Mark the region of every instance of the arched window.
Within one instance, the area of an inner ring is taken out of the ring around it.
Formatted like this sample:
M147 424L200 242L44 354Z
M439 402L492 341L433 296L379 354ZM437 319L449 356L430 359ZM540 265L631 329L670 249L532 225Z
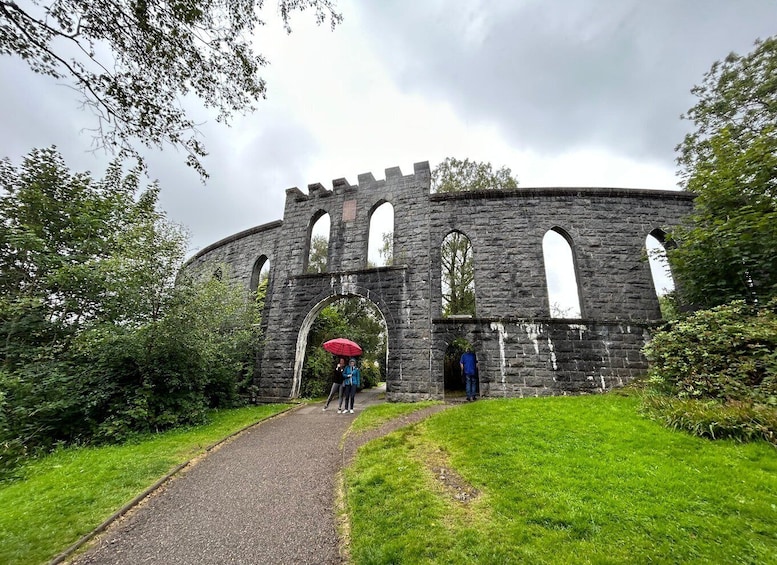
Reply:
M545 234L542 243L551 318L581 318L581 309L574 257L572 248L568 234L560 228L554 227Z
M377 267L391 265L393 261L394 210L392 204L388 202L383 202L374 209L370 216L368 243L368 267Z
M669 264L667 258L666 250L663 244L664 238L663 232L659 230L655 230L646 237L645 244L653 281L657 296L661 297L673 291L675 287Z
M318 215L313 217L310 233L307 262L305 273L322 273L327 271L329 239L330 229L330 218L328 213L321 211Z
M441 274L442 312L443 316L464 315L475 316L474 254L470 240L465 234L454 230L446 236L441 246Z
M250 282L250 291L255 293L259 291L263 288L266 289L269 277L269 273L270 263L268 259L265 255L261 255L254 264L252 271Z

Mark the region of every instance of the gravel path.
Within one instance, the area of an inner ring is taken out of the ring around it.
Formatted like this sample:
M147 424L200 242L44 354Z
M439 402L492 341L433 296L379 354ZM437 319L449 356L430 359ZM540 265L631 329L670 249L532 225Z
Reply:
M168 565L185 564L338 564L342 562L338 549L334 505L335 480L344 460L349 458L359 441L349 441L343 451L341 441L351 422L365 406L381 402L378 395L383 391L374 389L360 392L356 398L355 414L337 414L336 407L322 412L322 403L304 405L250 428L182 472L101 534L91 548L71 563L78 564L130 564L155 563Z

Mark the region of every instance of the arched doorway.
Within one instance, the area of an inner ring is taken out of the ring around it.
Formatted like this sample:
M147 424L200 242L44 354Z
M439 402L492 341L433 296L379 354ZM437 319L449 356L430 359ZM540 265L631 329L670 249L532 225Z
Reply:
M343 294L329 296L311 308L305 317L298 332L291 398L316 398L328 393L331 382L331 373L338 358L320 347L322 343L337 337L344 337L358 343L363 349L362 355L357 358L361 370L363 388L369 388L386 381L388 352L388 334L386 321L377 304L360 294Z
M446 399L455 399L459 398L463 399L466 395L465 390L465 385L460 366L460 359L463 353L471 346L470 342L463 338L457 337L451 341L446 350L443 360L444 388L444 395Z

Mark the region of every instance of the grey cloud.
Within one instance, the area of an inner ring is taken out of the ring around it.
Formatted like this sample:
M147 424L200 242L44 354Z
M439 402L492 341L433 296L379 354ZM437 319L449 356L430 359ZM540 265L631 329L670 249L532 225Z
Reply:
M272 115L248 120L241 126L220 135L206 136L209 152L205 165L212 176L204 187L194 172L181 164L182 159L160 154L150 160L150 168L162 187L160 202L171 218L187 226L193 227L190 249L192 253L218 240L248 228L281 219L285 201L285 192L289 178L302 178L307 157L318 149L308 131L287 117ZM229 142L229 134L244 136L247 129L253 130L249 138L233 144Z
M161 188L160 205L170 219L188 228L191 234L190 249L191 253L222 238L245 229L282 218L288 178L301 178L308 159L318 148L309 132L292 117L276 111L260 111L247 117L231 128L210 121L202 125L201 132L209 154L203 161L211 176L206 185L202 184L197 174L185 164L185 155L171 148L143 151L148 163L149 181L158 180ZM16 164L34 148L56 145L71 171L89 171L99 179L113 156L101 151L89 152L93 137L86 129L94 126L89 111L79 110L79 94L49 78L32 73L23 62L8 57L0 59L0 71L4 86L0 91L0 158L8 157Z
M373 44L404 89L432 94L451 102L461 115L498 124L510 142L518 147L558 153L584 145L597 145L634 158L672 161L674 148L690 126L678 117L695 102L689 92L713 63L732 51L749 52L755 39L777 33L777 3L772 0L691 0L677 1L568 0L564 2L487 2L474 9L469 1L439 3L436 10L425 3L386 2L368 4L363 18L377 36Z

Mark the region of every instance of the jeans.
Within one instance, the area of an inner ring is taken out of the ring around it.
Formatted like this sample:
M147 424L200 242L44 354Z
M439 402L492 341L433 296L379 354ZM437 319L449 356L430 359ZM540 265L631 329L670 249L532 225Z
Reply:
M465 375L465 385L466 395L467 399L474 399L476 395L477 387L477 375Z
M337 383L333 383L328 397L326 401L325 408L328 408L329 404L333 397L336 391L338 393L338 404L340 405L342 401L342 395L341 384Z
M352 385L343 385L343 393L342 395L345 401L344 410L353 409L356 390L356 386L351 384Z

